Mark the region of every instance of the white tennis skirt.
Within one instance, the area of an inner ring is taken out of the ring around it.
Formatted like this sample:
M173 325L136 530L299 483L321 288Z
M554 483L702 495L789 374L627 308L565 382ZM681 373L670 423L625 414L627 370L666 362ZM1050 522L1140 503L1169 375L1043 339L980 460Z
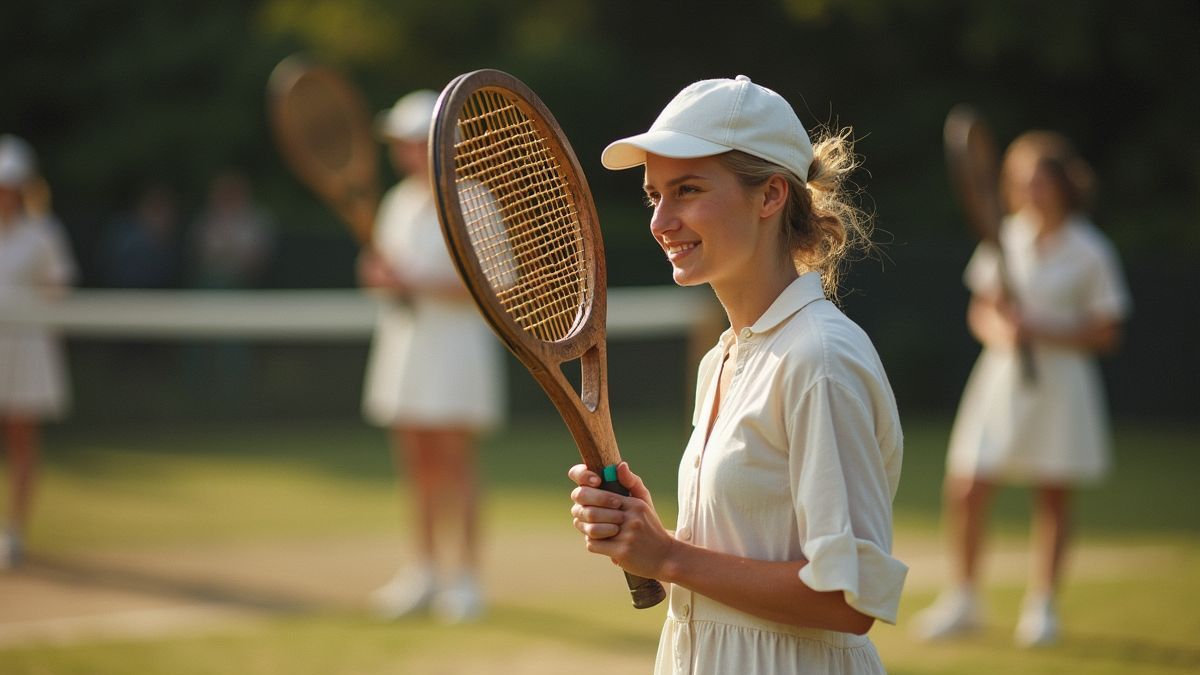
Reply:
M381 301L377 326L368 361L364 391L363 409L366 419L373 424L388 427L406 425L461 427L484 430L503 422L506 386L502 346L472 304L420 299L407 307L388 301Z
M1093 482L1104 477L1111 468L1110 430L1103 385L1098 367L1091 356L1079 351L1043 347L1034 349L1037 378L1031 383L1023 381L1018 359L1014 350L984 349L970 374L951 434L947 470L953 475L1005 482L1032 484Z
M55 335L38 328L5 328L0 334L0 414L28 416L38 419L52 419L61 417L66 413L69 402L69 391L65 362L60 342Z

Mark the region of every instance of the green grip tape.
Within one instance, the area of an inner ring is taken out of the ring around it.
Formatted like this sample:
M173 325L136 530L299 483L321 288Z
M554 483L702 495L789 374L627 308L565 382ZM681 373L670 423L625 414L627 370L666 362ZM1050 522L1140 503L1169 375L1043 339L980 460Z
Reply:
M617 473L617 465L607 465L602 469L603 480L606 482L614 482L618 480Z

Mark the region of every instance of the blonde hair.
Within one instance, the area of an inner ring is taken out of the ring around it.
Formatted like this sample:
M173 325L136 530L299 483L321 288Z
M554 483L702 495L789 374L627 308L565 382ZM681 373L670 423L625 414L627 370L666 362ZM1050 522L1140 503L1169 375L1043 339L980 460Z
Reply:
M1070 210L1084 210L1090 205L1094 189L1095 177L1089 165L1078 155L1070 141L1063 135L1053 131L1035 130L1023 133L1008 146L1003 159L1001 173L1001 192L1009 212L1017 212L1023 208L1022 185L1039 165L1048 165Z
M849 175L860 166L860 161L853 151L852 129L848 127L835 132L817 134L821 136L814 145L814 156L805 180L786 169L769 161L741 151L726 152L716 158L735 175L745 187L763 186L773 175L781 175L789 184L789 198L782 211L782 236L798 272L818 271L826 296L834 300L838 299L840 273L851 252L871 249L871 216L853 203L852 199L859 191L848 182Z

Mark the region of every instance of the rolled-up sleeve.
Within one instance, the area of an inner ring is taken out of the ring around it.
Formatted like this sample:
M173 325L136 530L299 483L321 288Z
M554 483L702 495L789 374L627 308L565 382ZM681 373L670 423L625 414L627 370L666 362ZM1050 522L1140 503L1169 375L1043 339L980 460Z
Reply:
M816 591L843 591L848 605L865 614L894 625L907 566L891 556L892 530L892 507L898 473L886 455L890 449L881 446L881 439L890 439L899 431L880 427L891 420L874 412L860 393L834 380L825 377L808 388L798 399L788 430L792 450L789 459L794 508L801 533L801 546L808 563L799 571L802 582Z

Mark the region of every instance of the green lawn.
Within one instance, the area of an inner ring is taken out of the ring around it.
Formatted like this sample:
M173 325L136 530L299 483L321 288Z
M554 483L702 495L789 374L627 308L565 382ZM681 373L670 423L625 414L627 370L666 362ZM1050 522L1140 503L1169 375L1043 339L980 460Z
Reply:
M489 563L505 574L518 558L522 573L492 587L496 596L486 622L447 629L428 619L381 625L344 601L259 612L255 621L136 638L80 638L62 644L16 643L0 649L2 673L248 673L270 675L353 673L534 673L645 672L653 657L662 610L636 611L628 608L616 570L584 552L569 524L566 469L574 460L570 438L557 419L521 420L487 442L484 453L488 490ZM382 434L352 421L329 423L306 421L298 424L84 431L67 427L52 429L31 549L57 562L102 552L186 555L253 547L376 537L403 539L397 495ZM1200 669L1200 521L1190 495L1199 463L1196 429L1128 424L1118 428L1118 473L1107 483L1084 493L1079 500L1079 543L1085 550L1062 597L1066 639L1056 648L1033 653L1012 648L1011 633L1022 590L1020 573L1010 570L986 592L993 622L986 633L964 643L932 647L907 640L904 621L933 598L934 587L915 565L902 605L900 627L878 626L872 633L892 673L1179 673ZM938 493L947 427L943 420L908 421L905 470L896 504L897 548L937 555ZM683 440L682 421L618 413L616 423L623 453L647 479L668 522L673 518L674 465ZM995 545L1006 552L1021 551L1028 512L1023 492L1010 489L997 500ZM204 597L238 606L237 588L215 589L209 583Z

